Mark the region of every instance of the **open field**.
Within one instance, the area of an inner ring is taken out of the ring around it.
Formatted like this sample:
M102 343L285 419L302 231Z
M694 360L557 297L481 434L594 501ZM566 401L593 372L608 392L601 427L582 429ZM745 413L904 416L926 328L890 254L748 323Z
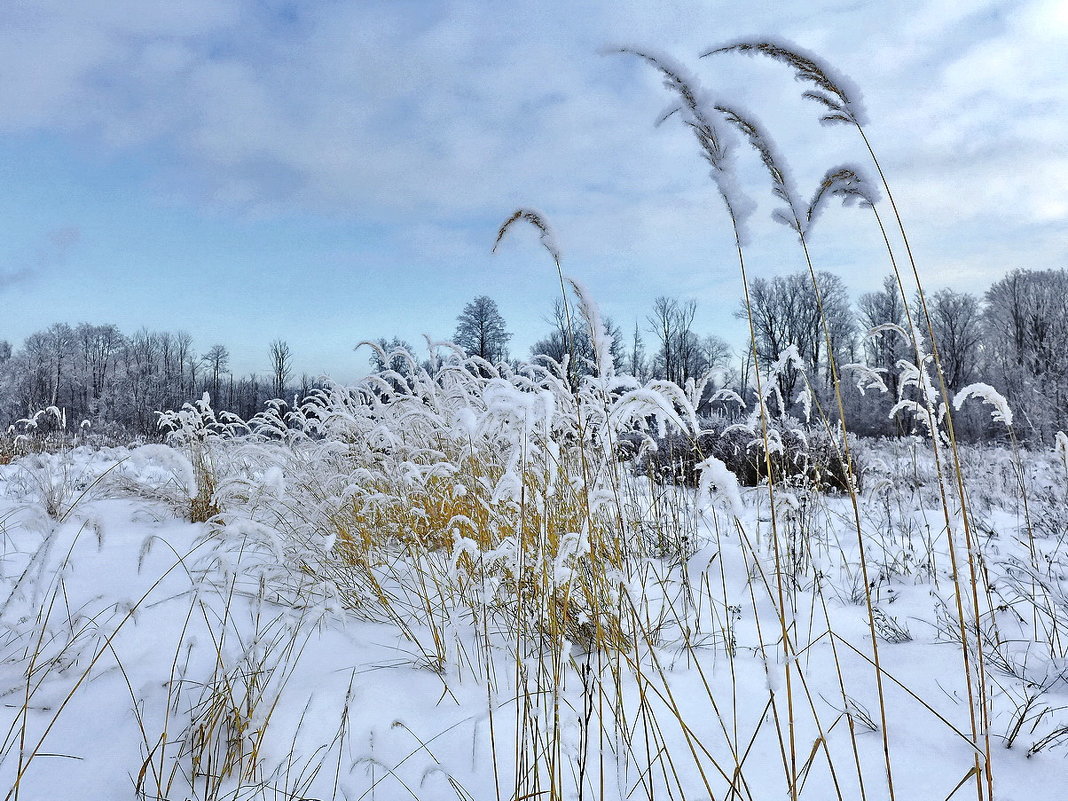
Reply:
M453 355L435 368L371 376L354 389L332 388L293 412L272 410L250 422L217 420L206 401L169 416L170 444L27 454L0 468L3 633L0 671L3 714L0 785L8 798L686 798L967 798L994 787L997 799L1059 799L1068 734L1068 570L1065 453L960 446L958 469L936 464L930 438L853 442L848 492L824 492L787 464L813 458L819 426L742 409L733 428L776 480L740 487L722 453L683 466L697 486L657 478L656 442L672 432L695 441L702 426L686 391L662 381L640 387L628 377L590 377L573 393L553 365L498 371ZM794 425L809 447L778 453L776 430Z

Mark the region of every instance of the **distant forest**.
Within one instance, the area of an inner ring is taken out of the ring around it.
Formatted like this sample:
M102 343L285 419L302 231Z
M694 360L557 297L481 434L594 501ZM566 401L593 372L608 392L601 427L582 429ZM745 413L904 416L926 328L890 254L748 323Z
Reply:
M755 344L732 349L723 338L697 329L698 311L695 301L662 296L653 299L648 315L626 330L606 319L616 371L642 380L666 379L682 386L709 376L702 412L729 415L730 405L717 390L727 389L746 401L752 401L753 350L763 370L794 345L798 360L775 373L784 411L801 416L799 394L806 386L830 418L833 373L828 340L841 378L851 431L871 435L910 434L907 417L889 412L911 390L903 379L915 354L909 320L925 343L929 318L949 393L981 381L1006 397L1015 415L1016 436L1036 444L1051 442L1057 431L1068 429L1068 271L1016 269L979 294L944 289L926 297L926 312L917 297L905 299L890 276L879 291L863 294L854 303L840 276L818 273L818 296L807 272L751 281L749 298ZM121 436L156 437L158 411L176 408L209 392L214 407L249 419L271 399L299 400L319 386L315 377L293 375L293 355L286 341L276 340L265 346L271 368L266 374L233 375L226 346L218 343L202 351L188 332L121 331L114 325L57 323L28 337L18 348L0 339L0 419L5 429L49 405L61 409L70 431L80 427ZM467 354L493 363L508 362L511 334L493 299L483 296L471 300L458 317L453 342ZM573 380L591 369L592 349L588 334L558 300L546 319L549 330L529 354L560 360L573 352L568 371ZM961 413L961 432L971 440L1005 436L1005 427L993 424L989 412L970 406ZM371 368L409 369L403 359L387 366L379 352L371 350ZM377 339L387 353L399 346L424 356L401 339ZM750 316L741 301L735 315Z

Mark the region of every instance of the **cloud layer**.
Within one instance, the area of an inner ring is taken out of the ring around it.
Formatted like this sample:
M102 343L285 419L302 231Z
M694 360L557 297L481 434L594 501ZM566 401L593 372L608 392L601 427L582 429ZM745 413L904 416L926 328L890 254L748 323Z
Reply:
M486 254L488 233L516 204L536 204L555 220L571 265L622 318L637 317L639 300L627 300L636 283L648 285L640 303L666 287L710 301L721 297L730 270L727 231L690 138L678 125L651 126L669 99L654 76L635 62L601 53L606 45L630 43L670 52L697 72L708 89L757 110L794 166L803 192L833 163L862 157L859 141L848 132L823 129L782 66L736 57L696 60L707 46L742 35L766 33L789 37L827 57L862 86L872 120L871 131L932 281L970 288L1016 266L1054 267L1066 264L1068 99L1068 14L1060 1L959 3L952 0L878 4L806 3L800 11L778 3L616 2L515 4L463 2L325 3L108 0L14 4L0 19L0 132L18 142L45 138L113 166L139 164L129 190L209 214L261 220L307 216L376 227L399 263L439 261L445 280ZM852 264L855 289L874 287L885 270L862 223L834 214L816 245L828 265ZM781 231L762 220L754 253L766 271L793 269L795 257ZM765 218L772 207L756 165L746 163L745 176Z

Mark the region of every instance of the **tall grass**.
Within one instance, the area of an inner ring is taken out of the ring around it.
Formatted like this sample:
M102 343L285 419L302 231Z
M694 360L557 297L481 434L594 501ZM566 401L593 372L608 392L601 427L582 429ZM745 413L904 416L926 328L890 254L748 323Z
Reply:
M858 92L847 79L817 57L789 43L769 40L745 40L709 50L701 57L730 52L764 56L789 66L798 81L808 86L802 96L824 107L820 122L826 125L847 125L856 130L877 172L893 214L912 273L929 343L937 390L943 400L935 411L936 395L927 374L927 362L918 328L912 321L907 296L888 237L876 209L875 214L891 257L894 274L908 315L919 383L922 387L932 434L930 441L942 486L952 483L956 498L944 489L942 500L955 590L956 612L961 633L963 666L967 681L973 740L983 753L982 765L977 756L974 768L977 798L993 798L989 710L987 678L982 647L973 650L978 662L973 671L966 628L970 625L978 638L981 629L980 594L982 566L976 563L976 541L969 512L949 393L939 357L938 347L922 281L904 223L885 173L865 129L866 117ZM954 514L958 512L962 525L964 545L963 569L967 570L967 587L961 585L961 562L952 532ZM934 432L937 424L944 424L951 460L944 469L941 437ZM966 608L965 594L971 605L970 613Z
M948 532L933 526L941 492L938 468L919 443L854 444L867 489L827 495L806 471L786 472L783 429L800 423L773 417L765 398L751 404L736 435L766 466L750 480L774 486L741 487L729 466L730 450L696 459L696 488L642 472L673 433L695 443L724 433L697 415L698 388L591 373L574 386L563 364L492 365L447 354L431 369L410 358L406 370L375 374L351 388L332 386L289 413L276 406L254 420L216 425L206 401L165 419L176 428L170 445L136 449L99 486L188 520L197 496L215 508L190 548L171 552L157 536L148 540L140 562L171 571L127 609L81 610L97 627L68 626L61 579L34 596L27 582L13 587L8 610L41 609L5 647L5 663L26 671L2 766L20 790L44 754L73 748L59 707L38 722L35 700L58 691L72 702L96 684L104 660L119 665L142 746L129 769L135 791L147 798L321 797L325 794L385 797L665 797L763 798L772 793L802 797L879 798L889 788L873 770L889 746L914 758L914 751L882 721L875 670L894 706L911 708L931 737L973 742L952 701L881 653L937 638L960 642L951 595L931 602L930 629L890 604L918 602L910 586L948 579ZM985 565L993 594L984 609L981 648L1000 677L997 701L1004 740L1038 756L1064 741L1064 718L1055 701L1068 621L1054 576L1064 563L1064 532L1036 533L1037 573L1024 543ZM371 752L351 699L362 678L334 682L325 735L293 709L317 702L298 688L324 654L315 644L343 620L395 640L388 669L431 679L443 704L477 712L477 722L405 721L375 731ZM120 635L157 605L181 621L159 645L165 692L148 705L140 698L140 670ZM999 464L998 486L973 484L968 493L996 519L1018 478L1009 452L974 456L964 473ZM86 502L55 530L46 552L5 557L33 568L88 546L72 529ZM481 770L465 768L453 751L462 731L486 757ZM1024 483L1056 482L1050 505L1065 492L1052 455ZM870 605L879 650L848 621ZM1006 639L1001 605L1019 612L1018 639ZM945 768L938 777L946 796L968 771ZM640 454L628 457L620 442L637 436ZM860 509L861 542L857 542L852 499ZM954 758L973 760L971 746Z

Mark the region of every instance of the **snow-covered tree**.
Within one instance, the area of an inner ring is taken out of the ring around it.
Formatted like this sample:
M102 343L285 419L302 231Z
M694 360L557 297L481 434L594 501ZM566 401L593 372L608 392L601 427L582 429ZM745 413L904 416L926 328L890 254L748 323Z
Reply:
M855 323L847 290L843 281L836 275L826 272L817 272L818 298L808 271L769 279L759 278L753 280L750 287L750 309L746 309L744 300L736 316L745 320L751 312L761 370L775 362L787 347L794 345L813 376L822 374L829 383L830 373L824 318L835 358L841 363L843 357L850 362L855 343ZM788 370L779 374L780 389L785 397L791 397L795 394L798 378L794 371Z
M507 330L505 321L494 300L487 296L483 295L475 298L465 306L462 312L457 318L457 327L453 337L453 342L464 350L468 355L480 357L491 363L496 363L507 359L507 345L512 336Z

